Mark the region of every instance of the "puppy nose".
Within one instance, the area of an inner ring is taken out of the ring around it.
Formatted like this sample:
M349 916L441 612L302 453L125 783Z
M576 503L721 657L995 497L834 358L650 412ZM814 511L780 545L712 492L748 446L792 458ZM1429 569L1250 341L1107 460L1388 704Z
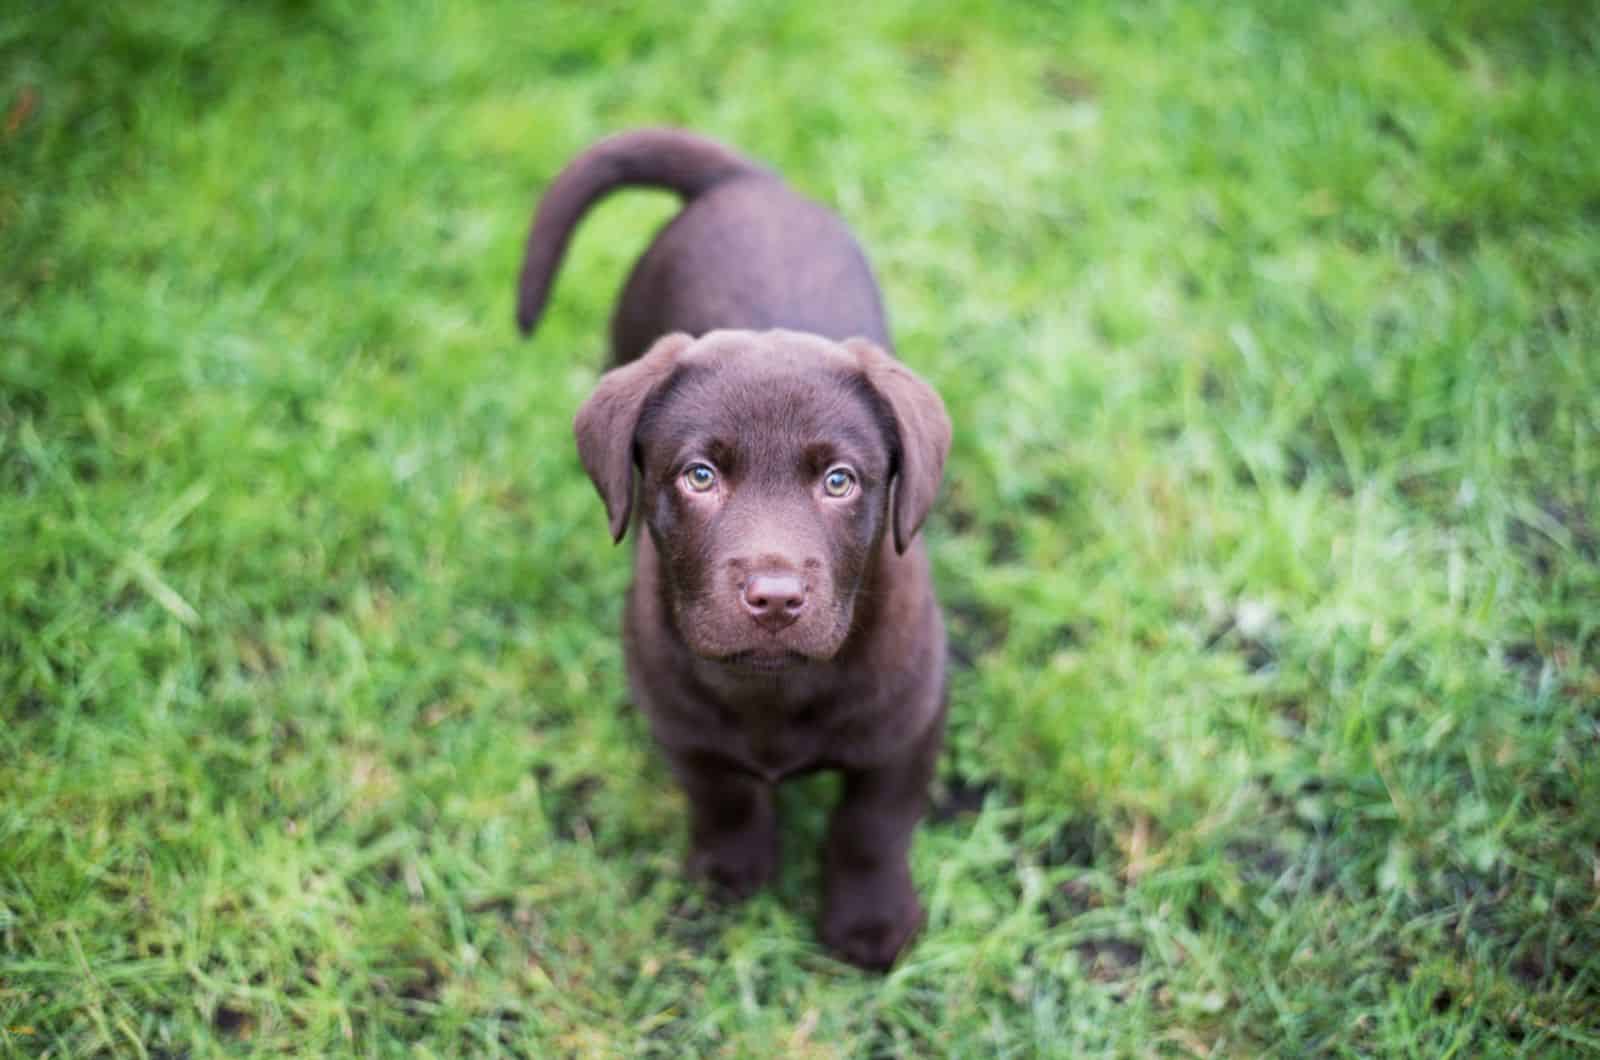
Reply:
M742 597L745 610L753 620L770 632L775 633L793 623L805 608L806 588L800 577L783 573L758 573L749 577L744 586Z

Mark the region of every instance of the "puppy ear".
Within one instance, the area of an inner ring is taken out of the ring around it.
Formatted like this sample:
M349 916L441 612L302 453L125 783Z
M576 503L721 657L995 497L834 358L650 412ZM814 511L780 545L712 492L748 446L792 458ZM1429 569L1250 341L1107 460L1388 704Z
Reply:
M903 554L926 518L937 493L951 441L951 424L941 399L934 389L900 362L866 339L854 338L843 345L856 355L867 380L892 413L897 434L898 448L893 466L892 526L896 551Z
M574 428L580 460L604 502L614 542L621 542L629 524L632 506L635 433L645 401L673 372L678 354L693 341L688 334L673 333L660 338L642 357L606 373L576 414Z

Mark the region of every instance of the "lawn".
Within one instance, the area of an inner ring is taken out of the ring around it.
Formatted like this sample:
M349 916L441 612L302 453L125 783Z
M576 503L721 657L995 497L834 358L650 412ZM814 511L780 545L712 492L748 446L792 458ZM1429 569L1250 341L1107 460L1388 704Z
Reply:
M1562 1056L1600 1052L1600 11L1589 0L1387 2L715 3L704 9L564 3L72 3L8 5L0 34L0 1055L87 1056ZM725 910L683 879L684 805L627 701L616 629L629 566L575 457L570 418L597 376L614 292L674 200L642 191L610 199L579 233L538 336L517 339L511 295L536 194L570 155L605 132L655 122L691 125L768 161L852 222L880 270L901 356L941 390L957 429L944 489L928 531L955 659L949 745L912 864L931 916L923 937L888 977L867 976L826 956L813 932L827 777L785 789L786 871L776 891Z

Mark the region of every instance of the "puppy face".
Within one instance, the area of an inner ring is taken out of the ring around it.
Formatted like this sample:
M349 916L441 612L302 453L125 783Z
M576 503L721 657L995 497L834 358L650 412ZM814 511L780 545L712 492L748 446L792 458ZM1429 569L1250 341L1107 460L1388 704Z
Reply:
M698 341L670 335L640 360L608 374L578 417L579 450L612 514L613 533L625 532L632 506L632 467L640 469L639 513L660 558L663 589L676 630L696 655L742 667L769 671L834 656L850 633L859 593L888 532L902 551L932 502L950 431L936 394L870 343L839 344L793 332L715 332Z
M891 434L858 374L818 349L807 347L775 356L729 348L683 362L669 385L648 403L637 433L642 483L642 519L660 555L663 579L676 626L692 650L704 657L762 667L834 656L848 633L857 592L886 526Z

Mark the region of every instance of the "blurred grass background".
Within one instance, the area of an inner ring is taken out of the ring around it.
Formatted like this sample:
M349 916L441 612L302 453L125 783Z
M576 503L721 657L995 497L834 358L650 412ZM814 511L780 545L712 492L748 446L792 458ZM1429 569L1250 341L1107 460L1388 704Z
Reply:
M701 10L599 4L193 3L11 5L0 19L0 1049L16 1055L255 1055L1578 1055L1600 1049L1600 18L1592 3L1385 2L715 3ZM574 457L569 419L602 365L606 315L628 265L675 203L650 193L611 199L580 233L536 341L514 339L511 294L524 229L543 183L592 138L635 124L690 124L768 161L852 222L880 270L902 355L944 392L957 438L931 540L956 656L950 748L914 869L932 914L925 937L886 980L859 975L821 953L812 929L825 778L787 791L787 868L778 892L728 912L679 879L684 809L626 701L615 628L628 566Z

